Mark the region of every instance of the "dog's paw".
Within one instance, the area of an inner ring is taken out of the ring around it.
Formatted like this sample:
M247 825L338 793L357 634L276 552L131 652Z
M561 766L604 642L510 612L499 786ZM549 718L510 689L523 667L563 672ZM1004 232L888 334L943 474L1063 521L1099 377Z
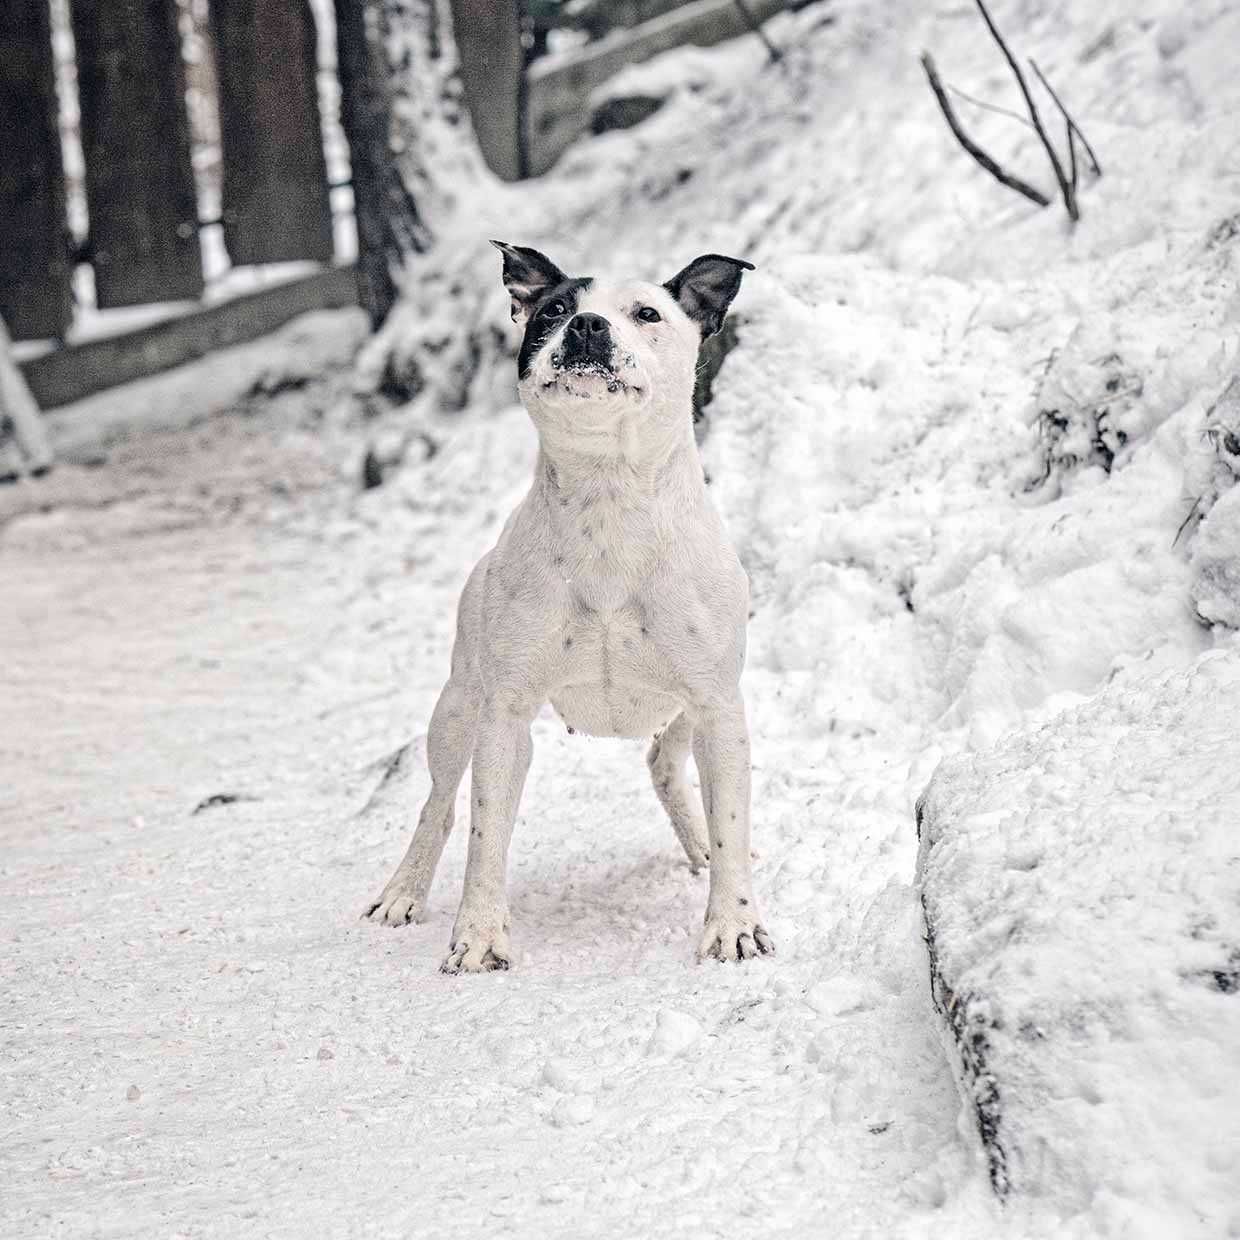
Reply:
M459 923L454 930L448 954L439 969L444 974L476 973L510 969L512 961L512 951L506 932L496 923L487 918Z
M771 937L755 918L730 915L708 916L703 933L698 945L697 956L699 960L714 959L722 961L737 961L757 956L774 954L775 946Z
M425 899L418 886L399 868L377 899L368 904L362 914L364 919L391 926L400 926L423 920L425 913Z

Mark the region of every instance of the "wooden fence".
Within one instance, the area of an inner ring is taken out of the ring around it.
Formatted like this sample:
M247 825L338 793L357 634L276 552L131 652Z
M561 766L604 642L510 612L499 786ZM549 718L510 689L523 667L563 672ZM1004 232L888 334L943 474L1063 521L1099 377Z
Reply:
M570 53L541 57L522 70L522 38L519 0L452 0L465 91L484 158L495 173L507 181L543 174L590 124L589 99L593 91L626 66L685 44L708 46L751 32L750 21L762 22L781 10L804 7L808 0L692 0L618 0L600 7L613 29L602 38Z
M64 338L71 322L73 265L81 261L93 267L96 306L101 309L199 297L204 287L199 230L210 223L222 222L225 246L234 265L332 258L331 214L316 90L316 31L308 0L213 0L210 5L220 74L222 185L221 220L202 220L192 162L177 0L70 0L89 227L86 239L75 241L67 225L49 0L1 0L0 8L0 224L0 312L15 339Z

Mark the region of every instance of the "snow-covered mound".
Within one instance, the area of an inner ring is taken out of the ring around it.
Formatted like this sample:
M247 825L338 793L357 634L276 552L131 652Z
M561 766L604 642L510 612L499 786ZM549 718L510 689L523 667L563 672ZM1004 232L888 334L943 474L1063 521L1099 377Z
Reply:
M1236 733L1240 710L1240 645L1203 655L1189 670L1142 676L1132 668L1094 698L1040 728L1011 735L991 751L952 760L939 768L922 803L919 876L928 930L936 1002L954 1037L997 1191L1048 1200L1089 1234L1148 1238L1234 1235L1239 1222L1240 1118L1235 1089L1240 1071L1240 774Z
M1176 678L1240 619L1240 443L1233 428L1234 376L1240 363L1240 81L1224 47L1240 46L1240 10L1218 1L1188 11L1168 0L993 5L1000 25L1019 55L1035 57L1084 126L1104 166L1082 186L1082 221L1072 228L1057 205L1041 210L994 184L961 153L944 126L918 64L922 47L934 51L946 78L996 104L1021 107L1007 69L971 5L929 13L913 2L876 5L853 0L770 24L787 55L777 69L755 44L673 54L643 72L676 79L676 54L689 70L667 106L638 128L581 144L534 194L496 190L492 207L502 235L546 248L566 268L659 274L708 249L755 260L734 314L738 341L715 383L706 468L755 586L747 684L766 771L756 795L760 870L782 916L803 931L792 950L831 956L844 925L878 905L872 874L890 875L891 906L911 899L913 800L944 755L974 755L977 796L1009 794L1013 814L1037 819L1048 856L1076 857L1095 837L1071 802L1039 818L1038 789L1003 781L995 764L1037 742L1036 728L1068 708L1080 753L1109 753L1116 718L1143 730L1142 762L1169 782L1149 793L1153 821L1178 812L1180 750L1190 739L1163 737ZM965 1115L987 1145L993 1182L1087 1228L1139 1217L1190 1224L1189 1195L1168 1174L1120 1183L1155 1146L1111 1147L1140 1104L1115 1101L1093 1135L1059 1107L1009 1119L1010 1166L995 1168L1001 1148L967 1080ZM511 401L510 341L492 258L468 238L445 250L444 268L415 274L406 312L371 350L436 376L443 358L452 358L450 382L431 383L417 412ZM1077 1011L1105 1009L1116 992L1114 971L1082 941L1097 892L1067 881L1059 907L1078 910L1046 932L1047 967L1077 957L1069 984ZM1221 1105L1237 1098L1232 1067L1217 1057L1233 1016L1203 984L1199 1057L1158 1059L1164 1096L1192 1096L1212 1063ZM1032 134L1004 118L957 103L971 129L1006 166L1053 188L1046 161ZM1191 926L1198 894L1188 889L1133 900L1124 923L1132 942L1157 941L1168 921ZM1125 1011L1146 1033L1142 1046L1174 1046L1183 1031L1152 987L1129 987ZM1031 1041L1021 1064L1051 1094L1074 1094L1075 1070ZM969 901L969 890L994 879L995 918L1009 889L996 877L943 871L933 899ZM440 293L445 284L472 290L464 344ZM1240 766L1239 733L1213 730L1214 763ZM966 918L952 929L962 959L991 940ZM1159 875L1135 863L1114 880L1135 897ZM1121 1081L1131 1069L1097 1041L1098 1076ZM1122 786L1097 821L1127 814ZM949 1055L971 1070L968 1044L949 1039ZM1206 826L1184 849L1222 846ZM1087 1139L1097 1151L1066 1166Z

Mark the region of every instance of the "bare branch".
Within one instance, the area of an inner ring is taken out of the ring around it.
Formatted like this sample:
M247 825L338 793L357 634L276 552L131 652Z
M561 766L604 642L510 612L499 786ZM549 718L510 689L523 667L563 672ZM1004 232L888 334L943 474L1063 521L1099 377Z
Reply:
M990 32L1011 68L1024 99L1031 120L1049 158L1070 219L1075 222L1080 218L1075 196L1058 155L1044 129L1036 105L1020 67L994 23L983 0L976 0L977 6Z
M1202 501L1202 497L1198 495L1188 513L1178 528L1172 544L1173 548L1179 541L1184 532L1198 511Z
M1091 146L1082 131L1064 105L1055 91L1032 58L1030 64L1037 77L1056 105L1070 128L1081 141L1089 157L1095 176L1102 176L1101 167Z
M967 102L977 107L1012 119L1026 127L1032 129L1032 124L1027 118L1014 111L978 99L970 95L948 82L945 87L950 93Z
M1075 131L1070 122L1065 122L1066 139L1070 158L1070 184L1075 197L1078 184L1078 164L1075 143Z
M1041 206L1049 206L1050 199L1040 191L1004 169L966 134L956 116L939 77L931 54L925 51L921 58L921 62L948 125L960 144L980 166L990 173L996 180Z

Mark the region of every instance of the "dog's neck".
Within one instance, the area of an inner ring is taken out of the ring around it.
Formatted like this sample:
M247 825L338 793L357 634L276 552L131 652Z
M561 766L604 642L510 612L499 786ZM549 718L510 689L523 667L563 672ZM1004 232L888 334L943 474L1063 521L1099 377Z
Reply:
M539 432L540 451L536 482L563 507L584 499L618 498L617 492L638 502L650 499L669 486L679 489L681 484L702 486L702 471L694 438L691 411L687 404L683 412L671 417L641 418L626 413L610 428L584 437L579 433L566 434L544 427Z
M533 487L534 498L544 509L559 572L591 607L604 610L628 597L635 583L649 575L654 564L667 556L695 511L708 503L702 468L693 433L691 416L687 403L682 416L662 435L645 433L609 452L580 451L543 434Z

